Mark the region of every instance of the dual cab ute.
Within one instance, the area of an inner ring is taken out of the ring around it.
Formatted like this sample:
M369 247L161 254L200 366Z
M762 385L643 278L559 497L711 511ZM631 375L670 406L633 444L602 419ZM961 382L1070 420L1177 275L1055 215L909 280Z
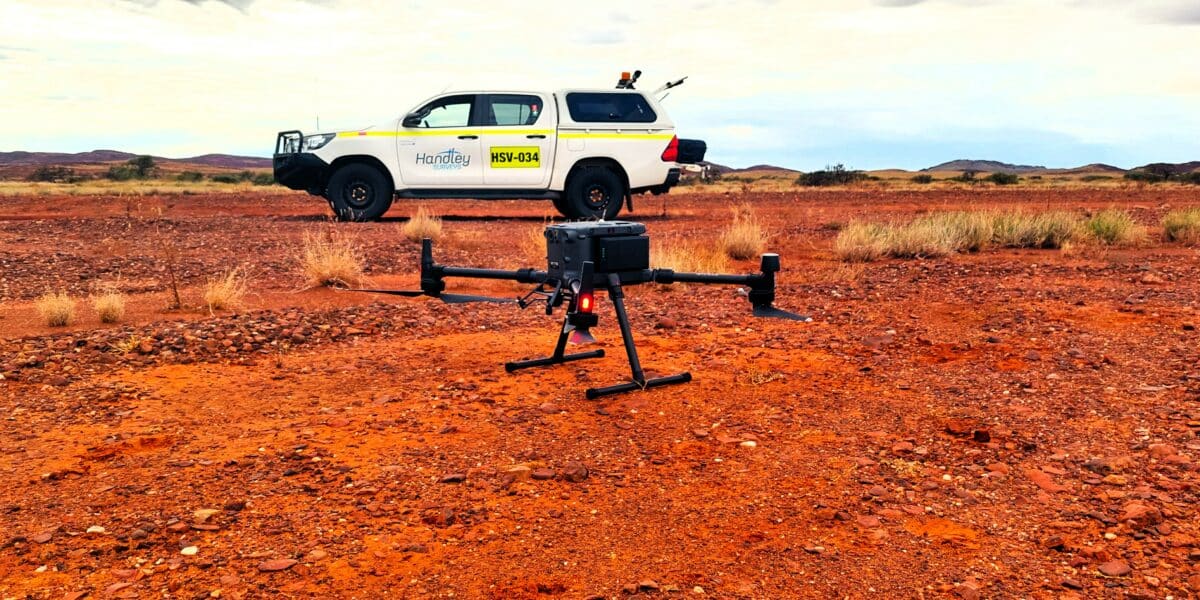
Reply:
M680 164L703 161L705 146L701 141L677 139L673 124L654 96L632 89L632 81L626 76L617 89L544 92L512 91L453 92L433 97L403 117L363 130L303 135L299 130L278 133L274 158L274 175L280 184L326 198L338 220L371 221L382 217L396 198L548 199L568 219L613 219L624 204L631 207L632 195L647 192L662 194L679 181Z

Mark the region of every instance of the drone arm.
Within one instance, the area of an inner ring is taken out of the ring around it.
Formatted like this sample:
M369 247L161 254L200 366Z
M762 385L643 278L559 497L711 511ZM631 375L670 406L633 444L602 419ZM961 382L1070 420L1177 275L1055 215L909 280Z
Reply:
M547 273L529 268L516 270L505 270L436 266L441 277L450 277L503 280L511 280L520 283L545 283L549 278Z

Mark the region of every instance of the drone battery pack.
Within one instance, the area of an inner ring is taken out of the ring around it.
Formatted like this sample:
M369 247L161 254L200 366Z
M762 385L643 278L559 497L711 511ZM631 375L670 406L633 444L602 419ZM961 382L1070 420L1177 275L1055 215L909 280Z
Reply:
M644 236L623 236L595 238L595 270L599 273L609 273L647 269L649 265L649 237Z
M645 234L645 225L638 223L617 221L601 222L575 222L550 225L545 228L547 248L548 271L554 278L573 279L579 276L584 262L591 261L596 274L629 272L649 268L649 239Z

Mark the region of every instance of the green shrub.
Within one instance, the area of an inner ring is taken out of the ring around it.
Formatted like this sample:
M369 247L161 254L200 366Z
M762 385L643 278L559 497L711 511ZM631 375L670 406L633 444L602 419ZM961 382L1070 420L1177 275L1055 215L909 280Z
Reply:
M73 169L61 166L53 165L43 165L34 170L27 178L28 181L35 182L49 182L74 183L83 179L76 175Z
M950 179L953 181L964 183L974 184L978 183L977 174L978 176L978 171L966 170L960 175Z
M198 182L204 179L204 174L197 171L183 171L177 175L177 180L183 182Z
M219 183L236 184L242 181L237 175L225 174L218 174L211 177L212 181Z
M1082 177L1081 176L1080 181L1085 182L1090 182L1112 180L1115 178L1107 175L1086 175Z
M1166 177L1160 174L1143 171L1129 171L1124 174L1125 179L1137 182L1150 183L1158 183L1166 180Z
M869 177L862 171L846 169L844 165L839 164L827 166L825 170L803 173L796 179L796 184L801 186L812 187L847 185L865 180Z
M256 173L251 180L252 184L256 186L261 186L274 185L276 182L273 173Z
M1200 171L1192 171L1194 172L1182 174L1178 176L1178 180L1183 183L1191 185L1200 185Z
M1019 177L1015 174L1000 172L993 172L987 178L987 180L997 185L1011 185L1019 183Z
M1086 229L1100 242L1111 245L1134 242L1141 238L1145 232L1133 219L1127 212L1117 209L1107 209L1097 213L1085 222Z
M136 169L127 164L110 166L105 174L105 178L114 181L126 181L134 179L138 177Z
M1192 207L1185 209L1173 210L1165 215L1162 220L1162 224L1164 231L1164 236L1167 240L1195 244L1200 243L1200 207Z
M919 184L931 184L934 180L933 176L929 174L917 174L911 178L911 182Z

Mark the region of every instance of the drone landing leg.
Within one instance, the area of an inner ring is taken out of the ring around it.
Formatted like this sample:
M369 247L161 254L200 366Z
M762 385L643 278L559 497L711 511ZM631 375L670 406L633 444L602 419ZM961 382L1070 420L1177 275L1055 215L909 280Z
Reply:
M691 375L687 372L647 380L641 367L636 348L634 344L632 333L623 301L623 292L618 275L610 273L608 287L609 297L614 306L632 373L632 382L597 388L590 388L586 390L586 397L591 400L603 396L668 385L685 383L691 381Z
M565 354L565 350L571 329L565 319L553 353L550 357L518 361L513 361L505 363L506 372L513 372L520 369L543 366L554 365L578 360L603 357L605 353L603 349L572 354Z

